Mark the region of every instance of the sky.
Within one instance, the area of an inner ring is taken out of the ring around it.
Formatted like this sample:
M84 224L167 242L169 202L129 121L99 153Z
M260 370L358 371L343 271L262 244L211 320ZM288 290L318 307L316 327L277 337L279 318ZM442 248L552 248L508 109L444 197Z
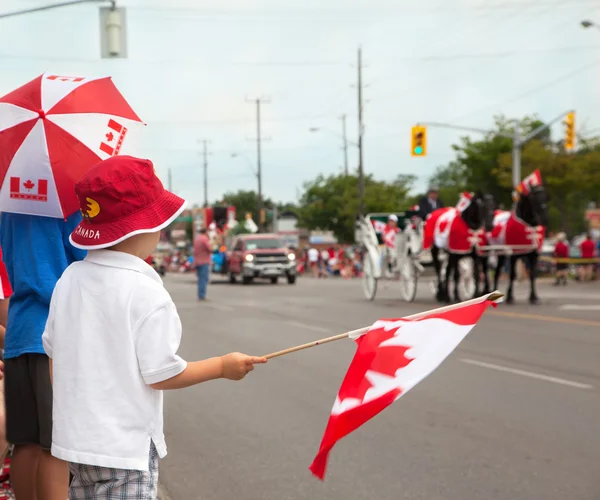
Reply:
M391 180L401 173L417 175L416 192L424 191L435 169L456 157L451 147L465 133L477 138L477 133L429 126L427 157L413 158L410 154L410 129L413 124L432 122L484 129L492 128L494 114L516 118L534 114L548 121L571 109L577 110L577 132L586 137L600 132L600 29L583 29L579 22L584 19L600 21L600 3L586 0L305 0L301 2L266 0L116 0L127 12L127 59L101 59L99 4L84 4L0 20L0 96L20 86L47 70L65 75L110 76L146 125L142 154L152 160L165 184L171 169L172 189L191 203L203 202L202 140L208 140L208 201L216 201L227 191L256 188L256 98L266 99L261 108L263 194L279 202L296 201L304 183L320 175L343 172L342 115L347 117L349 168L357 168L357 52L360 45L363 54L364 142L364 170L379 180ZM52 4L54 0L1 0L0 12ZM563 133L560 122L551 128L555 137Z

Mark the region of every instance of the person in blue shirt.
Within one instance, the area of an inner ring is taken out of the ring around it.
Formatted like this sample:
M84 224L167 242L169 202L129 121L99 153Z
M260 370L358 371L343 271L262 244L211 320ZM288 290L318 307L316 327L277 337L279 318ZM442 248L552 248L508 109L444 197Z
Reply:
M20 500L36 500L48 498L66 498L68 494L69 473L67 464L53 457L50 452L52 441L52 389L49 370L49 362L42 344L42 336L49 312L50 301L55 285L65 269L72 263L85 257L86 252L75 248L69 243L69 235L80 222L81 215L78 211L65 220L20 214L2 213L0 221L0 244L13 292L9 306L4 351L5 369L6 434L9 442L15 445L11 468L11 481L16 497Z

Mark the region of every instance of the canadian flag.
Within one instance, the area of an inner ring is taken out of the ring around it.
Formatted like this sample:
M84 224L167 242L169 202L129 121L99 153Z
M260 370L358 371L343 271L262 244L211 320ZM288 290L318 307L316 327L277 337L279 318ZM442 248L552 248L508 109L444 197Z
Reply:
M47 202L48 198L48 180L44 179L39 179L34 182L30 179L26 179L23 183L20 177L10 177L10 198L15 199L29 200Z
M425 314L417 319L380 319L364 334L356 339L358 347L335 401L319 450L310 468L315 477L324 479L329 452L338 441L361 426L401 397L436 369L447 356L453 351L472 329L489 306L496 305L497 300L490 300L491 293L478 299Z
M55 75L50 75L46 77L47 80L51 80L77 83L82 81L86 78L80 77L67 76Z
M109 119L107 126L107 132L105 135L105 141L101 142L99 149L110 156L114 156L118 155L125 137L128 129L114 120L115 119Z
M456 206L456 209L461 213L469 207L472 201L473 195L472 193L467 192L463 192L460 196L459 200Z
M542 185L542 178L540 170L538 168L528 176L524 178L517 188L518 193L522 194L526 196L531 192L534 187L538 187Z

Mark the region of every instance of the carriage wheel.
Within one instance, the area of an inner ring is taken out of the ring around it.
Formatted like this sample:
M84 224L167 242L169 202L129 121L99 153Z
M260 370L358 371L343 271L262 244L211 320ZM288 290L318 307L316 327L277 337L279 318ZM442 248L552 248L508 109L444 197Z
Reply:
M363 277L362 281L364 296L369 300L374 300L377 290L377 279L373 275L372 263L368 254L363 260Z
M461 259L459 263L459 282L458 286L459 298L461 301L470 300L475 298L476 282L476 278L474 275L474 266L473 259L470 257Z
M413 302L415 299L417 291L418 277L418 271L413 259L414 258L408 257L403 260L401 273L402 279L402 283L401 283L404 301Z

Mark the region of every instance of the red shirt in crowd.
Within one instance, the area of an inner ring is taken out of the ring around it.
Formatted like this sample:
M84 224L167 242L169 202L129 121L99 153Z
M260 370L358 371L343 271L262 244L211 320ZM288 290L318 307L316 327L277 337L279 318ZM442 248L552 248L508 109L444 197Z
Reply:
M194 242L194 265L196 266L210 264L212 256L212 250L209 238L206 234L200 233L196 238Z
M567 258L569 254L569 249L565 242L561 241L560 241L556 244L554 252L554 256L558 258Z
M595 245L593 241L589 238L585 240L580 244L581 257L584 258L592 258L594 257L595 249Z

